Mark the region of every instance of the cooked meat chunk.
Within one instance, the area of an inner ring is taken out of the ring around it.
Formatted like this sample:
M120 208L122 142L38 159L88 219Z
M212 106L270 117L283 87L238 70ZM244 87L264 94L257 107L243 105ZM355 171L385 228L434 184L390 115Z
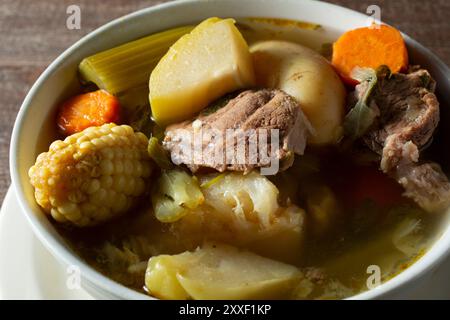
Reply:
M409 142L413 143L420 150L431 138L439 120L439 104L434 94L435 82L426 70L421 69L408 74L394 74L391 76L383 79L379 79L376 87L371 95L371 103L375 103L380 115L377 122L364 138L365 143L374 151L382 155L382 159L381 168L385 173L396 167L402 159L403 149L403 145Z
M297 102L290 96L282 91L264 89L256 91L250 90L243 92L220 109L210 114L198 116L195 120L172 125L167 128L163 145L170 152L172 161L176 164L185 164L193 173L202 167L212 168L221 172L227 170L248 172L254 168L271 166L275 161L280 163L278 171L285 169L292 164L294 153L303 154L306 144L307 136L312 129Z
M425 163L419 165L417 164L401 166L401 170L397 171L396 175L399 182L405 189L404 195L412 199L428 212L436 212L447 208L450 204L450 184L446 176L439 165L435 163Z
M371 107L378 109L379 115L376 122L366 134L363 139L367 146L381 156L380 168L386 173L396 178L399 183L405 188L405 195L415 201L423 208L428 211L435 211L443 209L450 205L450 184L446 176L437 164L431 163L419 164L420 150L424 148L431 139L439 121L439 103L434 93L435 83L428 71L421 69L416 69L407 74L395 74L379 79L377 85L371 94L370 99ZM356 94L365 88L357 86Z

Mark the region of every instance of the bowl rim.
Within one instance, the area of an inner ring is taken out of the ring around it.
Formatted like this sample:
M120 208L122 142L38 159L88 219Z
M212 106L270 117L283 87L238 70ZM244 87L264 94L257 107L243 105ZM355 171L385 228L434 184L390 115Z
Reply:
M46 230L45 226L40 223L29 204L23 190L19 172L18 148L22 129L25 125L25 116L35 96L44 85L47 79L61 66L65 59L80 47L103 32L109 29L130 21L140 16L158 12L169 8L209 1L221 2L224 0L180 0L159 4L138 10L115 19L97 28L81 38L64 51L54 60L48 66L33 84L22 103L15 121L11 137L9 159L10 171L12 184L22 211L34 233L54 257L58 258L66 265L75 265L80 267L82 284L101 292L112 298L139 299L155 299L155 298L136 291L114 281L87 264L82 258L70 251ZM381 298L385 295L401 289L412 281L423 276L450 255L450 240L447 245L443 243L443 238L450 238L450 222L442 235L438 238L422 257L404 271L383 283L377 287L352 296L346 299L352 300L359 299L372 299ZM407 35L402 33L407 43L412 45L424 55L428 57L432 63L444 71L450 80L450 69L444 62L428 49ZM305 2L313 2L319 5L333 7L337 10L341 10L352 16L367 16L357 11L334 4L319 1L303 0ZM275 0L281 3L289 1ZM263 0L253 0L263 2Z

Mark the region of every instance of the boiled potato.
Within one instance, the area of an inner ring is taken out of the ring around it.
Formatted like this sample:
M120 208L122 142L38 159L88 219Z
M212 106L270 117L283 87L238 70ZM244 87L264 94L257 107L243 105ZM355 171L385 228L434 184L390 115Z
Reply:
M153 118L158 124L162 126L188 119L201 110L214 100L231 91L254 85L254 73L250 53L246 42L234 24L235 20L229 19L210 18L201 23L189 34L182 37L170 48L168 52L159 62L151 74L149 82L149 95Z
M183 300L188 299L189 296L184 288L180 284L177 278L177 274L184 271L183 267L186 267L189 261L184 253L176 256L162 255L150 258L148 264L145 276L145 285L151 295L160 299Z
M279 88L295 98L310 121L315 131L309 140L309 144L320 145L336 143L343 134L342 126L346 94L344 86L339 78L327 60L314 51L310 49L295 43L284 41L271 40L257 43L250 47L254 66L257 85L262 87Z
M188 297L195 299L274 299L287 297L303 276L301 272L296 267L262 257L247 251L242 251L234 247L218 244L208 244L193 252L187 252L172 256L158 256L150 259L146 275L146 286L150 293L158 297L173 299L182 299Z

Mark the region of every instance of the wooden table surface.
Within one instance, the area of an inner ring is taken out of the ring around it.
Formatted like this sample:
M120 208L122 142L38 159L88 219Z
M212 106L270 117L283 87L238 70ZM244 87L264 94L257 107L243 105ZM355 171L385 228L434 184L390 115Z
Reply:
M21 103L30 87L44 69L65 49L87 33L111 20L136 10L166 1L148 0L42 0L38 1L28 0L1 0L0 5L0 165L0 203L2 202L10 183L8 158L9 142L13 124ZM450 66L450 1L446 0L331 0L331 2L363 12L372 4L380 5L382 20L399 28L435 52L446 64ZM67 30L66 25L66 8L72 4L78 4L81 9L81 30Z

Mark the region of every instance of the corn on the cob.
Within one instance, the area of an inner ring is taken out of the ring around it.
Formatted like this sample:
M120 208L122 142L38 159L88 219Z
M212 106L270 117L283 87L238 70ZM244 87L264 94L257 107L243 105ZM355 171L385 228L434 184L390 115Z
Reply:
M147 188L152 168L152 164L147 152L148 140L144 134L134 132L132 128L126 125L117 126L111 123L96 127L90 127L79 133L69 136L63 141L59 140L52 143L48 151L39 155L34 166L30 168L29 175L31 182L35 189L35 197L38 204L58 222L68 222L77 226L92 226L108 220L125 212L130 208L136 198L142 194Z

